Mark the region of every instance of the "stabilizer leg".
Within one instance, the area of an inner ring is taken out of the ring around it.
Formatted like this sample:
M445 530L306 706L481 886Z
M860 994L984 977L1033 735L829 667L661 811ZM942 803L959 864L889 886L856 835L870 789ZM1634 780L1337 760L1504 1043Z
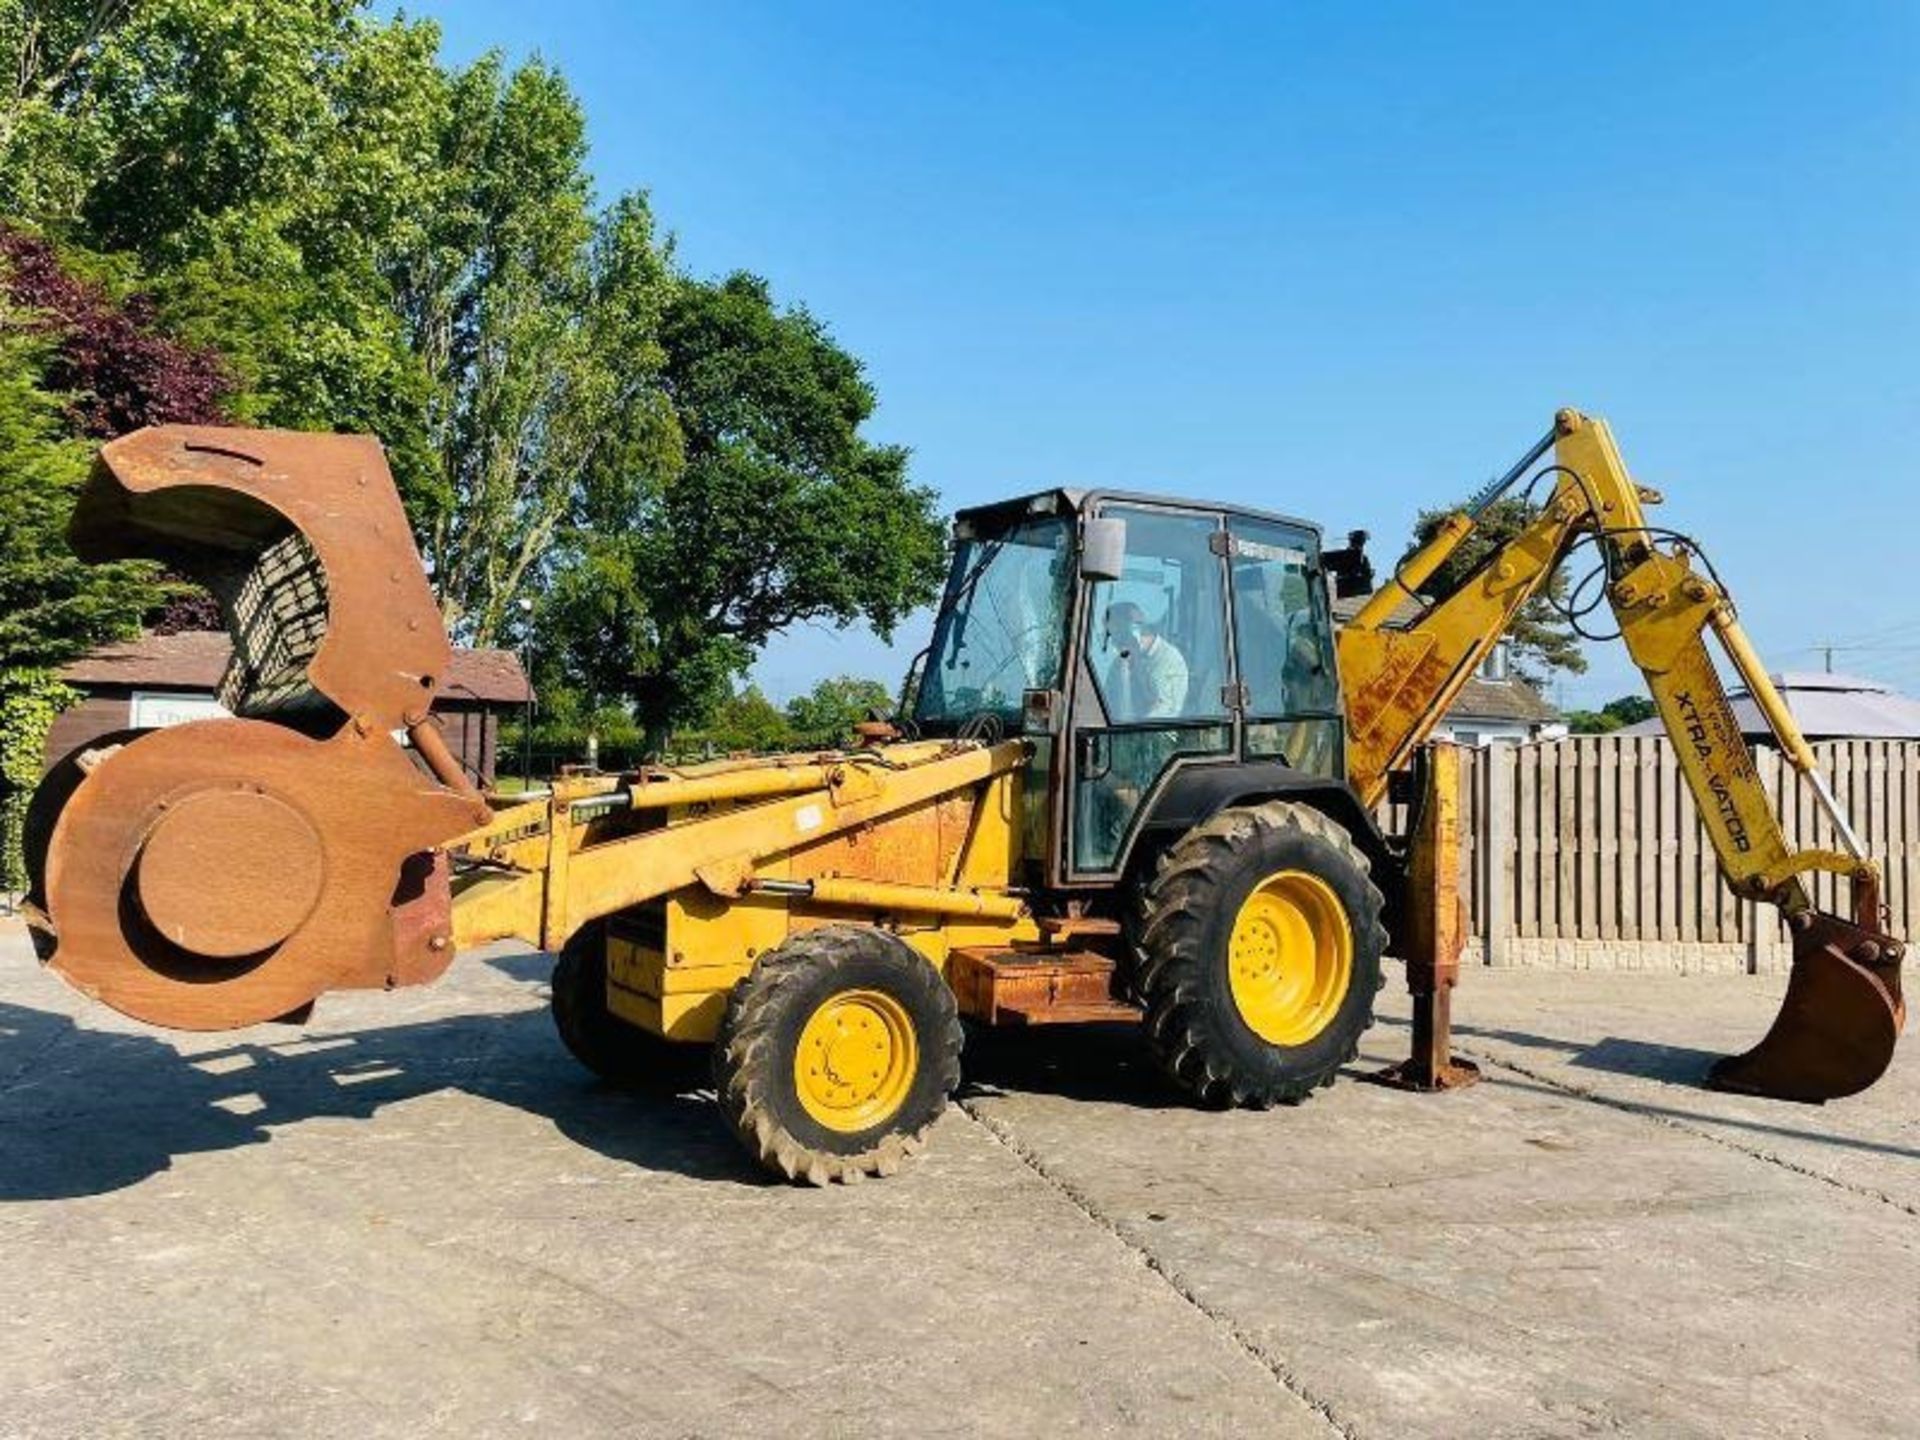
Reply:
M1412 842L1401 926L1404 936L1398 948L1406 965L1408 987L1413 999L1412 1048L1408 1059L1371 1077L1380 1083L1425 1093L1463 1088L1481 1079L1477 1066L1451 1057L1451 997L1459 976L1459 958L1465 943L1465 914L1459 890L1459 750L1452 743L1434 742L1422 747L1416 759L1417 810L1410 829Z

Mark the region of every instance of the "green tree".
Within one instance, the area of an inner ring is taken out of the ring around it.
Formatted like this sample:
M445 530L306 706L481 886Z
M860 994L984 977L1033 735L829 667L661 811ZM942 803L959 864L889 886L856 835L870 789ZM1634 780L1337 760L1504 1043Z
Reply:
M73 275L55 248L42 239L0 223L0 673L54 668L102 642L133 634L141 618L184 588L163 580L150 564L84 565L69 550L64 536L96 442L144 424L218 419L228 383L220 357L178 342L154 328L150 305L142 295L121 300Z
M602 489L587 513L589 529L630 553L635 586L626 611L649 635L627 690L648 733L659 734L714 702L771 637L799 621L866 622L884 637L911 610L932 600L942 572L944 531L932 492L909 482L905 448L872 442L859 433L877 401L858 364L805 309L777 307L764 280L740 273L717 283L688 282L679 287L663 321L663 381L679 431L684 463L660 484Z
M1603 707L1603 713L1616 718L1621 725L1630 725L1654 718L1657 713L1657 707L1647 695L1629 694L1607 702Z
M416 245L447 106L434 26L369 19L354 0L0 0L0 38L15 93L0 126L0 212L54 234L73 252L94 251L98 275L153 293L161 322L182 338L221 349L239 385L229 408L235 419L290 427L365 430L381 435L410 497L431 479L424 425L426 380L391 301L384 268Z
M798 746L826 748L846 745L852 738L854 725L874 713L884 717L892 712L894 696L888 686L879 681L843 675L820 681L810 693L790 699L785 712Z
M124 638L136 630L141 615L161 598L151 565L88 566L80 562L65 545L65 527L88 466L92 445L65 437L59 400L38 387L44 351L19 330L7 330L0 314L0 638L0 674L57 667L103 641Z
M1565 719L1570 732L1574 734L1605 734L1621 728L1621 722L1618 718L1603 711L1575 710L1566 713Z
M49 345L0 309L0 888L19 889L24 879L21 833L27 797L39 777L52 720L75 696L54 678L53 669L95 644L131 634L144 610L158 598L152 567L140 565L85 566L64 544L64 529L92 447L64 436L61 400L40 387Z
M655 486L678 459L677 433L659 382L659 325L675 284L644 197L626 196L596 216L585 166L585 118L560 75L536 64L508 73L490 57L455 78L427 244L397 275L396 296L432 382L430 416L436 487L424 511L424 550L448 619L462 638L484 645L515 633L516 600L546 583L563 530L584 520L637 487ZM574 549L590 549L588 532Z
M1570 712L1566 717L1570 732L1582 734L1604 734L1653 718L1658 712L1652 700L1644 695L1624 695L1608 702L1598 711L1581 710Z
M714 705L703 723L676 733L675 748L681 751L731 753L740 752L763 753L793 749L796 743L786 715L755 686L749 686Z
M14 892L27 888L30 878L25 841L26 819L31 796L44 767L47 739L58 713L77 701L79 695L47 670L0 669L0 891Z
M672 450L670 417L655 379L658 321L672 282L643 200L631 197L596 215L585 165L584 120L562 78L537 62L510 71L493 55L457 72L440 66L435 25L371 17L363 0L0 0L0 52L13 93L0 121L0 212L54 233L75 253L92 252L98 276L151 292L173 332L220 349L238 383L227 409L240 422L372 432L382 437L456 634L483 644L509 630L517 597L539 586L542 559L587 470L635 462L637 449Z
M560 529L549 581L536 615L542 688L576 690L588 706L629 703L652 741L718 712L759 650L779 631L803 620L866 621L884 635L913 608L932 600L942 572L944 533L932 493L909 482L904 448L873 443L859 433L876 400L858 365L804 309L778 309L764 281L740 274L718 283L679 281L661 320L659 385L670 410L646 417L589 469L568 525Z
M1567 581L1563 566L1554 572L1544 589L1521 608L1509 631L1510 653L1515 673L1536 685L1545 681L1555 670L1583 674L1588 667L1577 636L1555 605L1565 601ZM1491 552L1512 539L1529 525L1538 511L1519 496L1509 496L1496 501L1477 521L1475 529L1419 589L1421 595L1438 600L1452 594ZM1433 509L1419 512L1408 554L1429 542L1453 509Z
M905 451L859 434L876 401L858 365L804 309L777 309L764 283L744 274L713 284L680 278L642 195L597 206L586 168L585 120L562 76L543 64L442 66L434 25L374 14L359 0L0 0L0 212L55 237L107 289L151 293L161 325L222 355L234 384L224 406L240 422L375 432L385 443L450 628L468 644L519 643L534 633L541 692L584 716L630 710L654 741L726 697L766 640L797 620L867 621L883 633L936 589L943 540L930 493L908 482Z

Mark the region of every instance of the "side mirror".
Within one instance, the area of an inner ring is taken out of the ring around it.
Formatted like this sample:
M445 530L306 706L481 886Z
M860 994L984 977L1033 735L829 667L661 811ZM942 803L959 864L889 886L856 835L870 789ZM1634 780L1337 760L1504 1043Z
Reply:
M1127 524L1125 520L1115 517L1095 517L1084 521L1080 559L1080 574L1083 579L1098 581L1116 581L1122 578L1126 553Z

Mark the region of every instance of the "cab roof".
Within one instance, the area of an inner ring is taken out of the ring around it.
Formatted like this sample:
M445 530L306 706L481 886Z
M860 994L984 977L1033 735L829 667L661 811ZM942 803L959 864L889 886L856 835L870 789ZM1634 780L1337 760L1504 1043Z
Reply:
M1251 507L1168 495L1119 490L1060 487L957 510L954 517L956 527L964 522L992 529L1015 522L1024 516L1060 513L1081 514L1094 504L1108 501L1246 517L1285 524L1309 530L1319 537L1325 533L1321 524L1288 514Z

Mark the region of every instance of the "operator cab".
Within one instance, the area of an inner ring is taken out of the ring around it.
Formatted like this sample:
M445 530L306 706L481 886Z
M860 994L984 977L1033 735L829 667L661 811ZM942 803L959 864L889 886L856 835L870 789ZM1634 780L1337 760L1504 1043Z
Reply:
M1284 516L1125 493L1057 490L961 512L956 518L953 566L910 712L921 734L975 737L1027 735L1037 747L1026 787L1029 855L1047 855L1049 884L1108 882L1125 870L1136 839L1169 787L1198 768L1255 765L1343 781L1342 718L1326 572L1319 527Z

